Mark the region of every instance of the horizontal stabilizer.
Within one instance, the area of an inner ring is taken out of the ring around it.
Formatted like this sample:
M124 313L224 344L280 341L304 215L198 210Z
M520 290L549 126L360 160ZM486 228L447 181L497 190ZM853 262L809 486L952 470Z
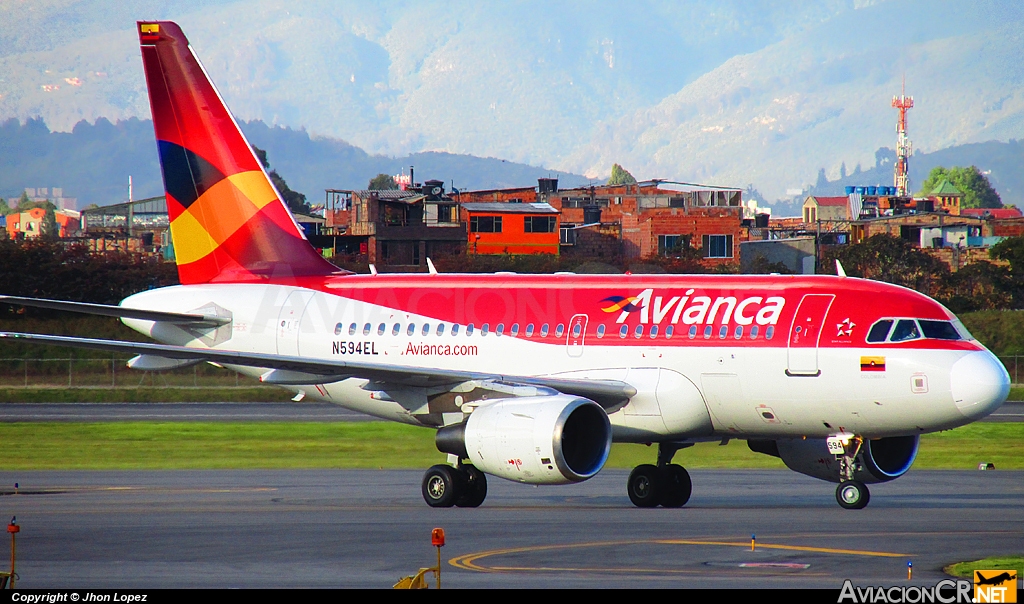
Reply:
M264 381L271 383L297 385L294 381L283 381L291 377L305 385L311 383L306 379L319 379L313 383L330 383L350 376L390 384L418 387L458 384L470 380L482 380L549 387L564 393L589 398L607 409L619 406L637 393L636 389L624 382L612 380L583 380L559 378L517 376L469 371L370 363L331 359L314 359L305 357L176 346L169 345L36 334L0 332L0 339L33 344L47 344L174 359L204 361L221 365L265 368ZM274 374L281 376L279 381L274 381Z
M121 306L96 304L10 296L0 296L0 302L9 304L96 315L170 323L178 325L208 326L213 327L229 323L232 318L208 315L176 313L129 308Z

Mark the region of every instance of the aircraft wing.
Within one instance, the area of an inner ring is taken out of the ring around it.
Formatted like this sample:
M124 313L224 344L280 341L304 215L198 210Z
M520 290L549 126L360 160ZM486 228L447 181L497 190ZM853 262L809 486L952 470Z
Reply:
M174 313L130 308L121 306L96 304L0 295L0 303L51 309L56 310L115 317L172 323L178 325L209 326L213 327L229 323L232 318L210 315Z
M460 370L429 368L329 359L312 359L306 357L187 347L170 345L37 334L0 332L0 340L39 344L54 344L71 347L109 351L185 361L204 361L218 364L265 368L269 370L260 378L266 383L283 385L318 384L330 383L354 377L390 384L421 387L460 383L471 380L483 380L548 387L564 393L585 397L607 408L618 406L636 394L636 389L624 382L613 380L584 380L537 376L519 376Z

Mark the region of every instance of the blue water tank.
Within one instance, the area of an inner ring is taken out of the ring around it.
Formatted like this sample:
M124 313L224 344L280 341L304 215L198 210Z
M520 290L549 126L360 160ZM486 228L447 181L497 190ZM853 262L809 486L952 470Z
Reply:
M845 187L846 195L850 195L854 193L855 191L855 187L853 186L847 186Z
M868 187L867 188L867 194L870 195L877 195L878 190L878 186L870 186Z
M861 186L857 186L855 189L855 192L863 195L865 192L865 187Z

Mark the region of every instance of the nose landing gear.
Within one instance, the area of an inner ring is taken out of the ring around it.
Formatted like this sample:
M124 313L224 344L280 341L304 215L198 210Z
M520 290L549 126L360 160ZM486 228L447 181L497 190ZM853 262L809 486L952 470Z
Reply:
M634 506L647 508L661 506L667 508L677 508L685 505L691 495L692 485L689 475L682 466L670 463L674 455L678 450L692 445L692 443L659 443L658 465L643 464L634 468L627 481L627 493Z
M836 498L839 505L845 509L862 509L867 506L870 499L870 492L864 483L855 479L855 474L860 468L857 458L863 443L863 438L859 436L845 437L835 436L826 440L829 450L835 454L839 463L840 483L836 490Z

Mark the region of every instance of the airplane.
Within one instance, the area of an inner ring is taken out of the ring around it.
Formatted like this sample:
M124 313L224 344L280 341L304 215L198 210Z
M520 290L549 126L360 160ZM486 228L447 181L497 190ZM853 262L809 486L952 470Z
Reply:
M329 264L306 241L180 28L171 21L144 21L138 28L181 285L140 292L113 306L6 296L1 302L112 316L157 342L145 343L5 332L0 339L134 354L127 366L139 370L161 370L207 362L286 388L301 397L330 402L379 418L434 429L436 446L448 459L424 472L422 498L432 507L477 507L487 498L487 475L528 484L568 484L587 480L602 470L613 442L658 444L656 462L634 467L625 485L628 497L638 507L676 508L687 504L693 487L687 470L672 461L677 452L699 442L746 440L750 450L780 458L791 470L837 484L836 500L843 509L862 509L871 498L867 485L897 479L909 470L917 454L920 435L965 425L995 411L1009 395L1009 376L1000 362L941 304L920 293L894 285L846 276L814 275L615 275L439 274L432 266L428 274L353 274Z

